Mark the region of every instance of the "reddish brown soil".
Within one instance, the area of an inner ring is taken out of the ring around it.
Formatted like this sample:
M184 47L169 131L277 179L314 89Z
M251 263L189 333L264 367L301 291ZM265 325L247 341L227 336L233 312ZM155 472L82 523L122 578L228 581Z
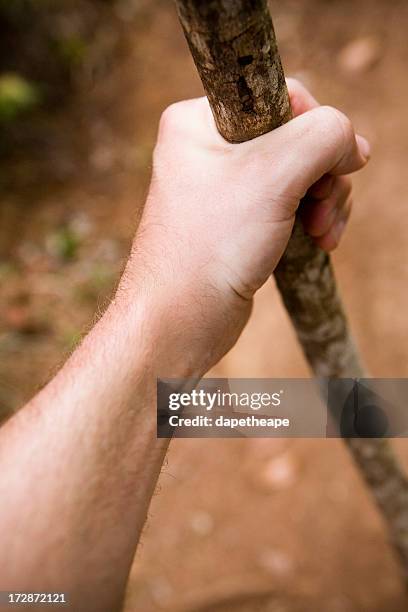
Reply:
M177 440L172 445L131 575L126 611L291 612L401 612L408 607L402 583L380 519L341 442L318 440L281 442L246 440ZM142 7L134 25L128 26L121 55L92 87L86 87L70 110L55 118L39 154L19 156L5 170L11 178L3 196L0 214L2 252L12 265L1 269L2 291L0 341L0 402L4 414L20 406L49 376L109 294L117 278L142 205L157 122L163 108L172 101L201 94L201 89L170 3L160 2ZM407 112L408 6L404 1L364 0L290 0L272 5L287 74L299 75L323 101L344 109L373 144L373 162L355 181L355 210L347 237L335 257L336 268L358 342L373 376L408 377L408 321L406 315L408 270L407 212L408 118ZM272 377L309 375L272 282L259 293L251 322L237 345L214 371L217 376ZM352 40L373 35L381 53L355 73L341 65L341 50ZM82 236L76 258L66 263L56 260L50 236L63 224L71 225ZM408 461L408 444L399 442L400 454Z

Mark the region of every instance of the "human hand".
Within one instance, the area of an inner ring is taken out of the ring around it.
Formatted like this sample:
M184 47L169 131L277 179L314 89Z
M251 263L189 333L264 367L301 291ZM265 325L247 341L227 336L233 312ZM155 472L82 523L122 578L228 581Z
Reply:
M330 107L320 107L304 87L290 79L288 85L295 119L273 132L242 144L229 144L218 133L207 100L203 98L174 104L162 116L155 153L151 188L125 278L143 276L143 283L150 282L158 302L166 304L172 318L170 326L192 354L192 364L199 362L198 369L205 371L230 349L240 334L249 316L253 296L273 272L288 243L299 204L305 228L322 248L330 250L337 245L350 212L350 182L346 175L362 168L369 158L369 145L362 137L356 136L349 120L340 112Z

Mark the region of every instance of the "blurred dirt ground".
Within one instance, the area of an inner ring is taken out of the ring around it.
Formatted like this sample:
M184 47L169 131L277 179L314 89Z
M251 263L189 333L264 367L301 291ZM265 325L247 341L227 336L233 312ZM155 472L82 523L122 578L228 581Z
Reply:
M48 379L106 303L121 270L143 203L159 113L172 101L201 94L201 88L181 34L171 1L134 3L133 11L118 14L124 25L120 48L111 64L82 86L70 106L43 123L43 140L36 141L34 150L18 151L0 170L2 189L0 216L0 410L3 417L19 407ZM132 571L126 607L127 611L298 612L399 612L408 609L402 583L382 525L343 445L339 441L179 440L172 443ZM407 377L408 319L406 315L408 270L407 210L408 190L408 116L405 109L408 96L408 6L406 1L366 0L276 0L271 4L286 73L300 77L324 103L335 105L347 112L374 147L370 167L355 179L355 209L347 237L335 257L336 269L355 333L372 375L386 377ZM213 371L217 376L274 377L309 375L273 285L269 283L259 294L251 322L235 348ZM398 448L407 462L408 446L403 440Z

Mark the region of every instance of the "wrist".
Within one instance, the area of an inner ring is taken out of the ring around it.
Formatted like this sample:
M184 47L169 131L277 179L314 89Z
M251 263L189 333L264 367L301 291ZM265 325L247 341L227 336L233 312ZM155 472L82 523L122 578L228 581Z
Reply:
M205 359L198 349L199 343L192 340L193 322L188 320L188 307L166 284L154 286L141 278L137 278L125 271L115 297L104 316L105 321L114 334L119 330L127 337L124 346L130 365L149 373L149 377L154 381L158 378L182 378L202 376L206 372Z

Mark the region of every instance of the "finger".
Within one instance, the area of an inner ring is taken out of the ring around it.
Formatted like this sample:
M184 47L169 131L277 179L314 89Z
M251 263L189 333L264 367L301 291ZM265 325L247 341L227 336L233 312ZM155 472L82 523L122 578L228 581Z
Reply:
M323 236L314 239L315 243L321 248L327 252L333 251L337 247L346 228L348 220L350 216L352 208L352 200L350 198L341 210L327 233Z
M319 106L319 104L315 98L311 94L301 82L293 78L287 78L286 82L290 99L293 115L295 117L300 115L310 110Z
M330 196L323 200L314 200L306 201L301 207L301 215L305 231L313 237L323 236L330 228L333 223L340 214L349 199L351 191L351 182L349 177L336 177L333 186Z
M322 178L317 181L308 191L306 196L307 198L311 197L313 199L318 200L322 200L328 198L331 194L336 178L334 175L325 174Z
M264 160L269 166L273 164L275 175L279 177L282 196L290 196L300 199L304 197L308 189L325 174L339 175L352 173L364 167L369 159L370 149L368 142L360 136L356 137L353 127L348 118L339 111L331 107L318 107L299 116L270 134L266 134L245 145L253 148L254 154L261 154Z

